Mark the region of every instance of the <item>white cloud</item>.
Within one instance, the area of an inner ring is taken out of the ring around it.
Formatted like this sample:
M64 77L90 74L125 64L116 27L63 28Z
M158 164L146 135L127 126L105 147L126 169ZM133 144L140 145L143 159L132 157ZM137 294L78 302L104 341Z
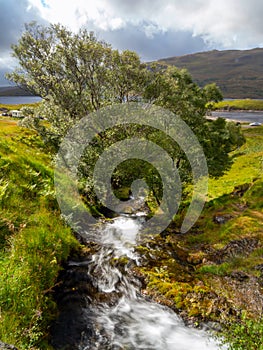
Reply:
M193 33L193 36L200 36L206 40L210 45L218 45L225 48L237 47L242 48L256 46L262 43L263 25L262 17L263 11L263 2L260 0L223 0L219 1L211 0L132 0L73 0L45 0L45 7L42 0L28 0L32 5L38 8L45 19L52 22L60 22L75 30L86 24L94 26L97 30L110 31L124 28L128 25L141 25L147 37L152 39L158 33L169 31L189 31Z
M143 60L149 60L213 49L245 49L263 46L263 0L257 0L119 0L0 0L0 32L5 35L0 36L0 48L1 56L0 67L8 69L12 65L10 55L10 44L16 43L23 30L23 23L35 20L43 24L52 23L61 23L76 32L82 26L95 32L99 39L103 39L112 44L114 48L136 50ZM0 73L0 83L2 78Z
M94 1L86 0L46 0L44 6L41 0L29 0L29 3L33 6L37 7L41 13L42 17L46 20L53 23L61 23L67 26L73 30L78 30L82 26L90 22L97 28L103 30L115 30L125 26L125 22L119 15L114 15L115 9L109 6L105 0L98 0Z
M14 58L10 57L11 56L7 54L6 56L1 56L0 59L0 69L3 68L7 68L5 69L11 70L15 68L17 64L16 60Z

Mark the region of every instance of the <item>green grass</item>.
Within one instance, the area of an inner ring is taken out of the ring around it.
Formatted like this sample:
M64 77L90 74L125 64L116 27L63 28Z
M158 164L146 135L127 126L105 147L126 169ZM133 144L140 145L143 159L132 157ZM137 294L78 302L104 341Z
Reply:
M39 102L34 102L36 103L27 104L29 103L25 104L0 104L0 108L5 108L9 110L18 110L25 106L32 107L36 107L41 103Z
M263 109L263 100L245 99L236 99L234 100L226 100L218 102L213 105L213 109L226 110L253 110L257 111L258 110L262 111Z
M149 256L149 263L140 268L140 272L146 277L147 286L145 292L156 300L173 307L196 323L211 321L221 322L224 330L225 339L231 350L263 349L262 344L262 339L257 338L257 332L261 335L263 328L259 313L254 307L257 302L251 292L244 296L244 291L238 289L238 283L246 284L247 280L239 282L236 276L248 276L249 283L248 288L258 291L256 282L251 288L252 281L260 277L260 272L257 266L263 265L263 127L244 129L246 143L238 150L232 153L233 161L233 166L223 177L209 180L209 190L207 202L204 209L197 222L191 230L185 234L177 234L180 226L180 218L167 231L167 236L155 238L152 243L147 243L145 247L140 248L142 256ZM214 218L223 216L227 220L220 224ZM241 320L240 316L241 310L247 313L248 317Z
M209 179L208 201L197 223L202 229L203 233L198 235L187 235L186 242L187 245L203 244L211 244L217 247L222 246L232 240L241 238L247 235L257 235L263 228L262 217L261 217L263 202L263 126L256 129L244 129L244 133L246 137L246 143L239 149L232 153L233 160L233 164L230 170L223 176L217 179ZM228 216L232 219L228 221L223 225L219 225L212 219L217 216ZM239 189L247 189L243 196L238 195Z
M224 337L221 343L224 344L228 344L228 350L263 350L263 318L258 320L254 320L248 317L245 313L241 319L238 323L230 323L223 333Z
M8 343L13 343L20 349L50 349L47 340L49 324L56 314L56 306L52 299L52 289L55 283L62 261L66 259L72 249L78 249L79 244L73 237L69 228L61 221L54 194L53 181L52 158L38 136L26 129L19 128L14 121L0 118L0 308L0 339ZM205 320L218 320L213 310L225 307L224 300L225 296L224 285L215 292L223 295L219 305L213 297L215 279L222 278L237 270L256 275L255 266L263 263L262 247L263 243L263 222L262 218L263 188L262 166L263 154L263 127L244 129L247 142L240 149L233 152L233 166L222 178L210 180L208 201L204 210L193 230L184 235L170 235L164 243L165 249L154 248L149 251L150 257L156 255L153 265L141 269L147 277L149 287L159 298L160 294L171 301L174 306L187 312L190 317L200 317ZM220 252L230 241L254 236L259 239L260 245L253 251L246 255L236 256L220 264L210 264L206 262L207 252L211 250ZM221 226L212 220L217 215L230 215L230 219ZM257 322L252 325L241 325L248 328L249 343L257 329ZM248 190L242 196L233 193L234 188L242 186ZM199 261L193 270L187 270L189 261ZM180 263L188 258L185 265ZM145 246L144 255L149 249ZM222 312L222 320L226 316ZM235 324L238 330L239 324Z
M0 120L0 167L1 171L0 186L0 321L0 340L16 345L20 349L49 349L47 341L47 330L51 320L56 314L56 306L52 299L51 289L55 284L62 261L66 260L71 250L78 248L78 243L73 236L70 229L64 225L61 219L54 196L53 181L53 171L51 165L51 157L39 138L33 132L18 127L14 121Z
M218 179L210 179L209 184L208 199L217 198L225 194L229 194L233 191L235 187L244 184L248 184L252 183L254 179L262 177L263 169L263 128L262 126L255 129L244 129L244 134L246 138L246 143L241 147L237 150L232 153L233 164L231 168L225 175Z
M237 271L246 273L251 276L255 276L259 277L260 273L254 267L263 264L263 256L262 252L263 238L263 146L263 126L256 129L244 129L246 139L246 143L238 150L233 152L234 162L232 168L222 177L218 179L213 179L209 181L209 200L206 205L203 212L200 217L195 228L186 235L180 240L180 245L189 250L191 256L200 257L200 262L195 271L195 276L199 278L213 290L220 294L225 295L228 286L215 287L213 283L217 284L217 278L222 278L231 275L232 272ZM211 262L207 251L211 250L215 254L220 258L224 248L233 241L237 242L245 239L257 239L259 243L258 246L250 251L245 249L242 253L226 256L227 260L220 263ZM214 218L219 216L228 218L224 224L219 224L215 222ZM229 337L228 340L235 344L234 338ZM243 336L243 340L248 336L251 340L252 335ZM234 346L230 349L244 349ZM235 296L232 293L231 300L235 300ZM239 328L239 323L234 326ZM195 233L197 228L198 234ZM257 324L256 318L254 323ZM240 190L244 190L243 194Z

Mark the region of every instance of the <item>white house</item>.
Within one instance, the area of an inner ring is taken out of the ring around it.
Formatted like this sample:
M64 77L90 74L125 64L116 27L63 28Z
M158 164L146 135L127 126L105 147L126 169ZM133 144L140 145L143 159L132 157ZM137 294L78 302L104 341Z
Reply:
M11 110L10 113L12 117L17 118L22 118L23 116L22 117L22 112L19 110Z

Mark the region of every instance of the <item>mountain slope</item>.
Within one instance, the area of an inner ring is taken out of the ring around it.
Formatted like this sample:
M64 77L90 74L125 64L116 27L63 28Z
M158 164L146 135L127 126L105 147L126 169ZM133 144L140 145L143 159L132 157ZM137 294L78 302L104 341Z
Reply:
M232 50L218 51L216 50L169 58L159 60L158 62L176 66L180 68L186 68L191 74L194 80L201 86L213 82L215 82L221 89L225 98L263 98L263 48L256 48L251 50Z
M2 86L4 87L0 87L0 96L32 96L32 94L28 91L24 89L17 86Z

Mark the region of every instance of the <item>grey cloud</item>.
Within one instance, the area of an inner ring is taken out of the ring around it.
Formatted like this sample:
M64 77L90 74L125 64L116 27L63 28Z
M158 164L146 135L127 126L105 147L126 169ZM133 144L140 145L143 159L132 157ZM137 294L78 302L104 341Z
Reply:
M10 43L16 43L18 39L21 35L23 30L24 24L25 23L35 20L39 22L44 22L39 13L38 10L32 7L28 8L28 0L0 0L0 38L1 52L10 50Z
M12 64L12 58L10 57L11 49L11 44L15 44L23 32L24 24L25 23L35 20L41 23L46 23L40 16L38 10L32 7L30 8L27 6L29 5L27 0L0 0L0 58L4 59L6 66L4 67L0 60L0 85L7 85L8 81L3 77L8 70L8 66L10 67Z
M112 44L113 47L122 50L129 49L137 52L140 56L142 60L147 61L168 57L187 54L208 49L205 44L202 38L198 37L193 37L190 32L158 32L151 38L147 37L144 32L142 23L142 27L130 25L128 28L105 32L101 31L97 32L100 39L103 39Z
M5 74L11 71L12 70L10 70L5 67L1 68L0 66L0 86L6 86L11 85L11 82L5 79Z
M223 0L219 2L203 0L168 0L164 1L160 0L136 0L132 1L126 0L110 0L111 13L118 17L124 18L127 26L129 23L138 24L143 20L149 21L155 24L160 30L178 31L182 30L197 34L212 46L217 45L217 48L251 48L256 46L263 45L262 32L263 34L263 23L262 18L263 8L263 4L262 0Z
M130 1L116 0L112 0L111 2L111 6L115 8L120 12L128 16L131 14L147 13L147 11L150 16L150 14L162 9L164 6L164 2L161 0L136 0Z
M135 0L131 1L127 0L111 0L111 5L117 9L124 14L135 14L135 15L140 13L152 15L153 14L158 14L158 12L162 12L167 6L174 9L178 7L179 8L184 8L186 12L194 11L202 8L207 7L207 1L201 0L183 0L185 1L177 0L170 0L166 1L160 0Z

